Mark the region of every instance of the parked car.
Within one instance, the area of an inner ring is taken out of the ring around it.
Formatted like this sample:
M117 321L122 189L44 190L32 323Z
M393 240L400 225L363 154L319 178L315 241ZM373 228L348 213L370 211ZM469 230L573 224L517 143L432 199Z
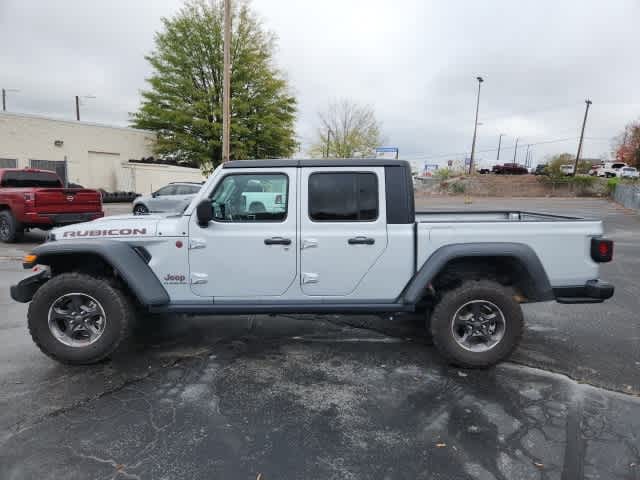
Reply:
M22 232L31 228L40 228L46 230L56 226L89 221L104 216L100 193L94 190L79 188L65 188L62 181L54 171L31 169L0 169L0 242L13 242Z
M137 215L145 214L153 212L178 212L183 210L191 201L202 187L202 183L188 182L173 182L148 195L143 195L136 198L133 202L133 213Z
M493 166L492 170L494 174L505 174L516 175L525 174L529 173L527 168L522 165L515 163L506 163L502 165L497 165Z
M545 164L538 164L535 169L534 173L536 176L543 175L548 175L547 169L547 165Z
M65 363L86 364L97 362L111 354L120 344L138 312L201 314L355 313L380 314L411 312L422 314L438 349L450 362L467 367L487 367L509 356L520 340L524 327L521 303L555 300L562 303L599 303L613 296L614 286L599 279L599 264L612 260L613 242L604 238L602 221L508 210L493 212L415 212L410 164L404 161L379 159L338 160L277 160L229 161L218 167L182 215L170 217L150 216L110 217L87 224L55 229L49 242L35 248L24 260L25 269L41 264L40 271L11 287L12 299L31 303L27 313L29 329L37 346L48 356ZM264 212L250 213L242 204L256 184L281 197L283 204L269 203Z
M560 166L560 171L563 175L568 176L574 175L575 171L575 165L573 164L565 164Z
M493 171L491 169L487 168L480 168L478 171L479 174L489 174Z
M608 178L617 177L620 169L629 166L625 163L621 162L604 162L596 167L592 168L593 172L595 169L595 175L599 177L604 177Z
M598 173L601 168L605 168L603 164L595 164L597 165L592 165L591 169L588 171L588 175L593 176L598 176Z
M634 167L623 167L618 170L617 176L621 178L639 178L640 176L640 172Z

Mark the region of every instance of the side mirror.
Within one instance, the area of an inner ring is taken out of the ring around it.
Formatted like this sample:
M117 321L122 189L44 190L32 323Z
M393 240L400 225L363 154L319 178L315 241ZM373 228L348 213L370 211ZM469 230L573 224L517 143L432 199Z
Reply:
M214 217L213 205L210 199L203 200L197 205L196 212L198 223L201 227L206 227L209 223Z
M158 193L156 192L152 192L151 194L152 198L156 198L158 195Z

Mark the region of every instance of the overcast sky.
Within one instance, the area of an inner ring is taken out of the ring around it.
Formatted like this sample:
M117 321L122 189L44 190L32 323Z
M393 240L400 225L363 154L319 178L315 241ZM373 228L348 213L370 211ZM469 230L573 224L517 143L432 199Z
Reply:
M586 98L592 99L583 157L597 157L610 151L610 139L621 131L625 123L640 117L640 61L638 55L640 11L639 0L569 0L555 1L377 0L252 0L266 27L278 35L277 63L288 78L299 103L298 134L304 146L313 141L318 111L332 98L347 97L374 107L389 145L399 146L401 157L434 163L454 157L461 158L470 150L477 88L476 75L483 75L477 150L487 165L495 160L495 150L499 133L504 133L502 160L512 159L515 136L522 144L570 139L534 146L534 164L546 155L564 151L575 153ZM17 88L21 91L8 93L7 110L74 119L74 95L96 95L81 106L83 120L126 126L129 112L136 109L150 69L143 57L153 49L153 35L160 27L160 17L173 15L183 3L179 0L0 0L0 88ZM519 160L524 161L525 148L521 149Z

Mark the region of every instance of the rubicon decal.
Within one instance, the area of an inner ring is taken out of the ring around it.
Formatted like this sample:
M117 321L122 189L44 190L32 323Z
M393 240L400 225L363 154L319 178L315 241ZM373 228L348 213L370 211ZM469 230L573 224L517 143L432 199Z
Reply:
M166 283L177 284L181 284L185 283L186 279L186 276L181 274L167 274L163 279L165 284Z
M147 231L146 228L126 228L122 229L95 230L91 230L65 231L62 238L92 237L101 236L118 236L141 235L146 235Z

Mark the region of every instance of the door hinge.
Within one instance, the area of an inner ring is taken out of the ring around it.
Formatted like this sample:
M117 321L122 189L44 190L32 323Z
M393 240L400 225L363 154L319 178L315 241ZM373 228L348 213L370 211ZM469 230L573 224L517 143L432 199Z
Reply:
M195 273L195 272L191 274L191 284L194 285L200 285L207 284L208 282L208 275L203 273Z
M191 238L189 242L189 249L201 249L206 247L206 241L205 239L195 238Z
M305 284L314 284L319 282L319 274L315 273L307 273L303 272L302 275L302 283Z

